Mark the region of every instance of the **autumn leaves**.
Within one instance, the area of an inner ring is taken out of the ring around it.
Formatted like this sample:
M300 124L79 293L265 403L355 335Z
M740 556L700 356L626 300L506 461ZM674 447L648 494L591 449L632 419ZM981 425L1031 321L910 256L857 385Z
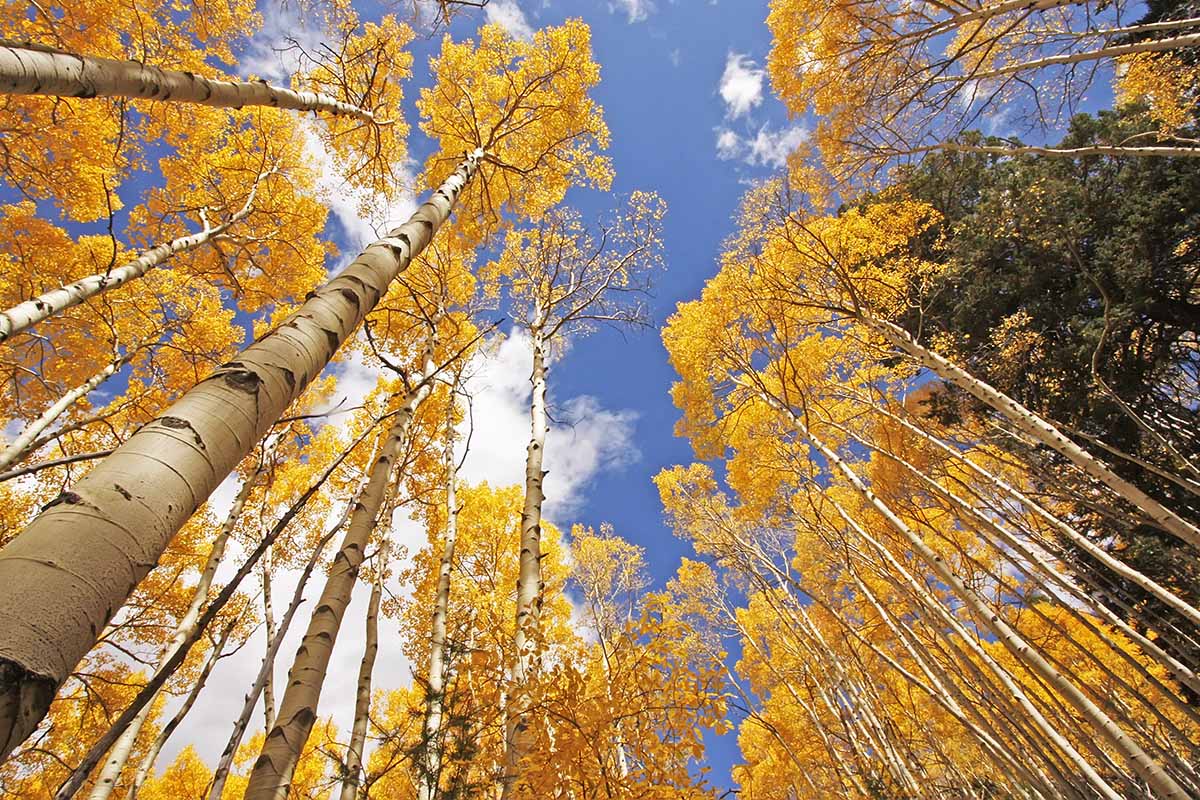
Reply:
M259 22L250 7L147 15L134 42L119 33L133 10L118 3L100 18L69 3L61 31L52 16L11 14L18 29L54 45L5 48L11 148L49 149L48 165L73 161L84 190L30 157L6 160L9 182L81 223L109 216L112 234L78 239L40 217L34 201L7 206L5 347L11 404L32 418L4 455L6 466L50 452L113 451L56 494L67 460L42 465L7 513L0 597L0 730L10 779L28 796L156 796L188 781L208 796L278 797L301 788L323 770L310 738L332 736L317 704L354 587L364 572L374 588L351 739L338 757L344 797L384 790L399 758L423 797L439 796L465 777L520 794L560 773L566 745L547 729L546 704L598 734L631 702L611 686L677 692L695 682L669 674L633 629L608 631L602 674L594 653L567 624L561 596L565 558L547 562L541 517L548 371L571 337L600 324L644 323L643 296L661 260L662 200L642 192L593 232L576 212L558 207L570 186L609 187L608 131L590 92L599 79L585 24L573 20L521 42L488 25L475 41L445 39L417 106L436 149L420 179L432 193L409 221L385 234L324 283L329 246L313 153L371 204L389 205L408 188L398 181L408 130L399 110L413 30L393 17L360 25L353 9L333 3L314 19L335 45L299 54L295 89L238 80L211 65L236 63L238 44ZM521 493L456 486L455 428L463 425L467 375L493 326L478 322L502 293L535 344L527 482ZM406 516L423 523L442 549L436 591L412 601L414 661L428 664L421 725L406 733L403 718L382 722L372 716L374 649L381 613L398 616L381 597L395 570L387 555L389 531ZM151 777L156 757L226 649L244 645L261 618L268 648L216 772L210 774L186 752L162 781ZM646 705L644 723L625 722L596 762L579 749L578 780L598 784L645 784L664 703ZM341 539L280 696L274 686L275 657L328 541ZM381 376L362 405L347 409L325 367L348 345ZM489 602L500 616L481 620L460 596L479 575L457 576L471 558L489 571L517 569ZM119 184L159 152L158 175L117 232L117 209L136 198ZM669 713L682 730L716 707L703 686ZM211 520L205 500L234 473L242 486L225 521ZM271 598L277 570L300 570L294 597L278 620ZM71 716L81 735L46 749L21 743L59 729ZM165 697L194 682L176 718L161 728L156 720ZM267 713L264 735L242 743L260 697ZM688 758L652 760L686 785ZM474 271L479 247L504 241L495 263ZM471 526L506 536L515 552L477 552L494 541ZM105 403L95 390L119 374L122 394ZM95 126L62 139L79 114L95 114ZM595 586L591 591L631 600L629 586ZM106 690L105 681L142 687L132 697ZM417 635L434 607L439 631ZM280 109L318 112L311 124ZM246 319L255 340L238 353ZM252 598L247 577L258 572L262 591ZM490 517L470 517L478 495ZM637 571L639 553L621 555ZM461 730L465 714L482 726ZM650 611L644 624L666 624Z

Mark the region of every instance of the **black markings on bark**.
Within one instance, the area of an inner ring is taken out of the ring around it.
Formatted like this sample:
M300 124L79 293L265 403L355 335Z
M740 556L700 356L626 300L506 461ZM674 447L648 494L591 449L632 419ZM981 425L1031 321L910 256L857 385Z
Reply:
M377 288L355 275L343 275L343 277L346 281L355 283L364 294L369 294L372 298L371 305L374 305L378 300L380 296L380 292Z
M329 349L329 355L332 356L337 350L341 343L341 340L338 332L330 329L321 329L326 336Z
M257 395L262 379L252 370L241 368L242 365L235 362L228 366L233 367L239 367L226 372L223 376L226 385L235 390L244 393Z
M338 292L349 302L353 303L356 309L357 310L361 310L362 300L352 289L346 287L338 288Z
M201 436L195 429L190 422L184 419L172 416L165 416L158 420L159 423L168 428L176 430L190 430L193 436L195 442L201 450L206 450L206 446L203 441Z
M81 504L86 504L81 496L71 491L67 491L59 494L59 495L41 508L43 512L57 505L62 504L74 505Z
M411 239L404 233L399 233L393 238L404 242L408 247L410 254L412 249ZM392 250L394 255L398 260L405 257L405 253L398 247L385 243Z
M289 390L289 394L294 395L296 388L296 380L294 372L290 369L282 368L281 372L285 380L288 384Z
M118 484L114 484L114 489L120 494L128 501L132 501L133 497L131 493L126 489Z

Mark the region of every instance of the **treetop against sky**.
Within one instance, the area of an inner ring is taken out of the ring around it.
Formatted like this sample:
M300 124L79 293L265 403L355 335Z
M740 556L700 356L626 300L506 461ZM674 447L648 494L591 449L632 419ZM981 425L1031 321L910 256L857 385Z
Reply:
M25 797L690 797L1198 797L1200 585L1194 565L1200 534L1197 337L1200 333L1200 155L1196 111L1200 8L1194 3L583 0L227 0L146 7L130 0L64 0L6 5L0 55L0 358L6 410L0 468L0 796Z

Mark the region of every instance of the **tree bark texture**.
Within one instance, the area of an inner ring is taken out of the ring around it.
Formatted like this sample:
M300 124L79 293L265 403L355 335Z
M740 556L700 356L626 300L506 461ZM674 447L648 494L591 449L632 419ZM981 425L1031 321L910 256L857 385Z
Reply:
M372 112L326 95L272 86L264 81L231 81L206 78L189 72L160 68L136 62L86 56L34 45L23 46L9 42L0 45L0 93L84 98L111 97L192 103L216 107L237 108L248 106L266 106L301 111L313 111L348 116L367 122L375 122Z
M4 757L29 736L45 716L53 695L146 573L152 569L177 531L319 373L384 294L389 284L427 244L448 217L461 190L474 174L483 152L474 151L406 224L369 246L348 268L309 296L297 313L187 392L159 418L148 423L81 480L57 498L0 552L0 757Z

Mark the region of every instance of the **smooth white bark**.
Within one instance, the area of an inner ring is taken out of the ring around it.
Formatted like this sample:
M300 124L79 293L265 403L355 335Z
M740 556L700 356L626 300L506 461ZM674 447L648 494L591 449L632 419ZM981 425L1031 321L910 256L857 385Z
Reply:
M547 426L546 403L546 343L540 323L531 328L532 357L531 435L527 450L516 604L516 624L514 638L515 661L513 671L514 690L509 695L518 701L511 704L506 726L506 755L501 800L510 800L520 773L520 760L524 756L527 721L521 691L534 670L537 658L539 617L543 586L541 574L541 511L544 500L543 487L543 460Z
M366 548L385 502L393 470L407 446L413 417L430 392L438 368L434 361L434 341L432 333L426 350L423 371L416 376L414 385L402 398L401 409L371 469L369 479L353 510L350 522L291 668L274 727L267 735L260 756L256 759L245 794L246 800L274 800L287 797L295 769L317 717L319 703L327 670L346 609L349 604Z
M167 242L143 253L134 260L105 272L91 275L18 304L0 313L0 342L72 307L83 303L91 298L142 276L165 262L172 256L193 250L212 241L253 212L253 204L260 182L268 173L263 173L255 182L245 204L224 222L196 233Z
M43 431L51 425L76 402L87 395L111 377L130 360L136 351L113 360L103 369L83 383L67 392L24 429L4 451L0 453L0 470L6 469L28 454L33 443Z
M426 709L423 731L423 747L418 778L418 800L434 800L437 794L442 762L441 733L447 665L446 642L452 568L456 545L458 508L456 497L457 465L454 448L453 408L447 416L444 466L446 473L446 521L431 628L431 637L428 666Z
M372 675L378 649L378 621L384 578L388 562L388 545L385 541L378 554L376 579L373 583L365 620L365 645L357 682L354 718L351 738L346 751L340 800L356 800L362 781L363 760L372 694Z
M937 353L921 345L903 328L862 311L856 316L870 329L935 373L944 380L969 393L1006 417L1017 429L1058 453L1141 511L1154 524L1193 546L1200 548L1200 530L1116 474L1105 464L1077 445L1066 435L1049 422L1013 399L955 365Z
M1061 675L1042 655L1037 649L1031 646L953 572L945 560L905 523L870 489L843 459L810 431L794 412L773 399L763 396L771 405L787 414L797 429L851 485L892 527L966 606L980 623L990 631L1010 653L1049 686L1084 718L1115 749L1125 758L1136 773L1148 783L1158 797L1170 800L1187 797L1182 787L1081 690ZM1099 788L1106 783L1096 775L1094 785Z
M408 222L368 247L352 264L309 296L291 317L187 392L158 418L144 426L71 488L54 500L0 552L0 758L24 741L42 720L57 689L95 642L97 637L192 514L322 370L383 296L391 282L426 246L449 215L461 191L474 174L484 153L472 153ZM87 585L79 583L80 574L91 577Z
M216 107L237 108L248 106L266 106L302 111L312 111L348 116L367 122L375 122L372 112L325 95L272 86L264 81L229 81L205 78L193 73L150 66L138 62L86 56L34 45L23 46L0 43L0 93L86 98L112 97L193 103Z

